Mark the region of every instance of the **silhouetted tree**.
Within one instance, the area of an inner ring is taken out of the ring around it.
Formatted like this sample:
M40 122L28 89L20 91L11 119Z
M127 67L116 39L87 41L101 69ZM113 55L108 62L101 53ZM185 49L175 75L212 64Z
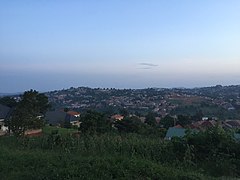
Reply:
M193 120L198 121L202 120L203 115L204 117L202 110L198 110L194 116L193 115Z
M179 123L182 127L183 126L187 125L191 123L191 117L189 116L182 115L178 115L177 117L178 121L178 125Z
M150 112L146 115L145 123L153 127L157 126L156 125L156 121L154 113Z
M169 127L173 127L175 123L175 119L172 117L168 115L166 116L160 120L160 124L165 128L168 129Z
M65 107L64 110L64 112L68 112L69 110L69 108Z
M20 135L24 135L25 130L39 128L43 126L43 121L39 116L40 114L44 114L50 106L48 102L48 98L43 94L41 94L34 90L24 92L22 99L17 105L13 112L12 116L6 122L9 128L15 135L19 136Z
M82 115L80 119L81 123L79 130L84 133L91 133L89 134L98 133L104 133L110 131L112 127L111 124L110 120L103 114L95 111L89 110L84 114Z
M142 129L143 127L144 129L144 125L138 117L134 116L130 117L126 117L122 120L121 121L117 121L115 122L115 126L118 130L119 132L134 133L139 133Z
M125 108L121 108L123 109L120 109L120 114L124 116L125 117L129 115L129 113Z
M7 97L0 98L0 104L7 106L11 108L16 106L17 104L17 103L14 98L10 97L7 96Z

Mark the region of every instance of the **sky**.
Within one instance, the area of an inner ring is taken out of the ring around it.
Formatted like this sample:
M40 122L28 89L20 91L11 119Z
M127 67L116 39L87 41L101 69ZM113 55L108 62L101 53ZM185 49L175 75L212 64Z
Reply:
M9 93L20 92L31 89L35 89L41 92L72 87L88 86L93 87L136 88L161 87L195 87L210 86L219 84L224 85L240 84L240 0L234 0L118 0L20 0L0 0L0 93Z

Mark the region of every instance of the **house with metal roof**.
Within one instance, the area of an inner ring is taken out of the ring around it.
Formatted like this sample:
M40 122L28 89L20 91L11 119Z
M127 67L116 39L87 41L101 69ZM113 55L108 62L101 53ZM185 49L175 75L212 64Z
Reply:
M239 142L240 142L240 133L234 133L234 139Z
M45 119L48 124L54 126L60 126L67 122L73 124L71 125L75 125L79 126L79 117L63 111L48 111L45 116Z
M174 127L170 127L167 132L167 133L165 137L166 140L170 140L174 137L183 137L187 134L185 133L186 129L182 128Z

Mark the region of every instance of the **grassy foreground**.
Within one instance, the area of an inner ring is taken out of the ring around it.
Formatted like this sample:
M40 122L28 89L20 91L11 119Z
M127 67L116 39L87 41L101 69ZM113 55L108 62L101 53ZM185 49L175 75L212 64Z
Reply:
M54 132L56 132L61 135L65 136L75 132L77 132L77 130L75 129L59 128L61 127L47 126L49 125L45 126L43 129L43 132L45 135L49 135L53 133Z
M74 137L64 132L63 134L51 134L47 133L41 137L36 137L20 139L13 137L0 137L0 179L5 179L9 180L14 179L22 180L35 179L115 179L184 179L204 179L217 179L217 176L200 163L197 164L191 160L191 155L188 150L180 151L181 147L177 147L171 143L163 141L159 138L151 138L133 134L124 134L126 135L112 134ZM225 179L223 174L220 179ZM228 168L223 164L223 168ZM225 177L229 175L228 173Z
M0 173L1 179L25 179L23 180L32 179L211 179L198 173L191 172L161 164L153 161L135 156L119 155L111 153L112 154L103 153L81 152L83 153L52 150L45 150L32 148L28 149L20 147L14 147L13 142L9 145L4 144L2 137L0 140L1 145L0 150ZM7 140L16 141L11 138Z

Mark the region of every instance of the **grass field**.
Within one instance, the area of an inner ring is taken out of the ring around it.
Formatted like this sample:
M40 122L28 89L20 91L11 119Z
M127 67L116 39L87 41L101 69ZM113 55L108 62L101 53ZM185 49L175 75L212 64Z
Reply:
M22 145L26 142L20 142L13 137L4 137L0 139L0 178L9 180L14 179L22 180L39 179L105 179L167 179L213 179L200 173L189 170L184 170L178 167L174 167L167 163L163 163L155 161L150 158L144 152L135 152L134 147L136 147L139 142L132 146L128 144L130 139L126 142L121 144L120 141L115 140L118 145L113 145L113 139L106 139L101 142L98 138L81 141L82 145L80 145L76 151L70 151L60 146L52 149L39 148L37 145ZM143 150L141 151L146 151L146 146ZM35 140L39 138L34 138Z
M78 131L75 129L70 129L57 127L51 126L45 126L43 129L43 134L48 135L49 135L55 132L56 133L60 134L61 135L67 135Z
M11 136L0 137L0 179L9 180L54 179L101 179L105 180L110 179L137 179L141 180L150 179L180 179L184 180L187 179L191 180L200 179L204 180L209 179L232 179L229 177L238 177L238 167L236 167L238 160L234 159L236 165L231 164L233 161L228 161L229 157L222 159L223 156L218 156L217 162L209 161L202 161L198 162L193 159L192 150L181 141L174 143L170 141L164 141L157 137L149 137L136 134L118 134L86 135L80 135L80 137L75 137L70 135L77 130L49 127L43 129L44 134L40 137L22 138L18 138ZM51 133L57 129L58 134Z

